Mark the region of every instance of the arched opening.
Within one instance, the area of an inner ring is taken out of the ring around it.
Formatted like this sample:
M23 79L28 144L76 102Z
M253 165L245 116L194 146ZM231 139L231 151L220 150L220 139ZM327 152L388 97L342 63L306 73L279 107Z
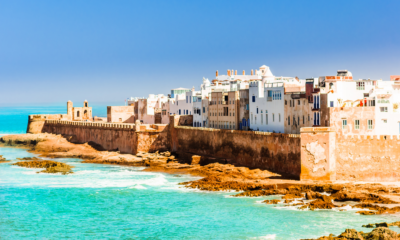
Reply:
M85 103L85 107L88 107L88 103L86 101Z
M88 117L87 110L84 110L84 117L87 118Z
M77 117L80 117L80 111L77 111Z
M334 84L332 83L329 84L329 89L332 89Z

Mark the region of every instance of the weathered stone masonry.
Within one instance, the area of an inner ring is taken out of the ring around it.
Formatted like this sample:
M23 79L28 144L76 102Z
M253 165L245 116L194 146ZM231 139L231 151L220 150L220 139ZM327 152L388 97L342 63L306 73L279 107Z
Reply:
M238 166L265 169L304 180L333 181L338 180L363 181L399 181L400 147L400 140L398 136L348 136L338 135L333 128L326 127L312 128L302 128L300 135L213 129L181 126L192 122L192 116L171 116L170 125L142 125L138 122L131 124L99 123L52 120L47 117L30 121L27 130L31 133L45 132L73 136L74 142L80 143L93 142L108 150L117 150L123 153L130 153L135 154L139 151L146 151L151 152L168 150L176 153L181 156L199 155L203 158L215 158Z

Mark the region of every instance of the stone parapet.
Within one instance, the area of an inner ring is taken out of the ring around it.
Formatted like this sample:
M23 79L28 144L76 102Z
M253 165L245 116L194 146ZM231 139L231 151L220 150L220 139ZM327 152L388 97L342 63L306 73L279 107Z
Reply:
M200 131L219 132L230 133L240 135L258 135L275 136L279 136L293 138L300 138L300 134L289 134L275 133L269 132L253 131L233 130L222 129L210 128L197 127L179 126L175 126L175 128L180 129L186 129Z
M92 122L73 121L55 120L46 120L45 123L47 125L65 125L77 127L99 128L110 129L108 128L127 130L131 130L136 131L135 124L113 123Z

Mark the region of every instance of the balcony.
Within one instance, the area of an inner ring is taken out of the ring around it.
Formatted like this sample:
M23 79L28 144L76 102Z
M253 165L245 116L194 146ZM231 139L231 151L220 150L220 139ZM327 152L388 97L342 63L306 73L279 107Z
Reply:
M291 98L294 99L306 98L306 94L304 93L294 93L296 94L291 94Z
M267 88L282 87L284 86L284 83L280 82L276 83L266 83L265 86Z

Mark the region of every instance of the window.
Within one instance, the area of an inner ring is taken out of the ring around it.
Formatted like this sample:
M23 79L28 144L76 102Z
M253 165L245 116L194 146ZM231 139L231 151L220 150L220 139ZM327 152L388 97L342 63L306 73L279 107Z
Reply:
M285 105L287 105L287 100L285 100Z
M332 89L334 84L332 83L329 84L329 89Z
M298 125L300 125L300 119L298 115Z
M288 116L288 125L290 125L290 116Z
M303 114L303 124L305 124L305 116Z
M279 91L268 91L268 97L272 97L273 100L281 100L281 91L277 90Z
M251 112L251 124L253 124L253 114Z
M268 124L268 114L266 114L266 122L265 122L267 126Z
M308 123L310 120L310 114L308 114Z
M273 115L273 123L274 121L274 113Z
M263 124L263 114L261 114L261 124Z
M257 106L256 112L258 115L258 108Z
M342 129L347 129L347 119L342 119Z
M387 119L382 119L383 124L384 123L387 123Z
M356 130L359 130L360 128L360 121L359 120L355 120L355 121L354 125Z
M302 105L300 103L300 100L298 100L298 105Z
M380 112L388 112L388 108L386 107L380 107Z
M255 96L252 96L252 102L255 102Z
M330 101L330 107L334 107L334 101Z
M203 107L203 113L205 113L205 107Z
M364 98L369 97L369 93L364 93Z
M179 109L179 115L181 115L181 109Z
M80 117L80 111L77 111L77 117Z
M188 96L186 96L186 103L188 103Z
M368 106L375 106L375 100L368 100Z
M279 122L281 122L281 115L279 113Z
M316 113L314 111L314 125L316 125Z
M356 85L356 89L359 90L365 90L365 82L357 82Z

